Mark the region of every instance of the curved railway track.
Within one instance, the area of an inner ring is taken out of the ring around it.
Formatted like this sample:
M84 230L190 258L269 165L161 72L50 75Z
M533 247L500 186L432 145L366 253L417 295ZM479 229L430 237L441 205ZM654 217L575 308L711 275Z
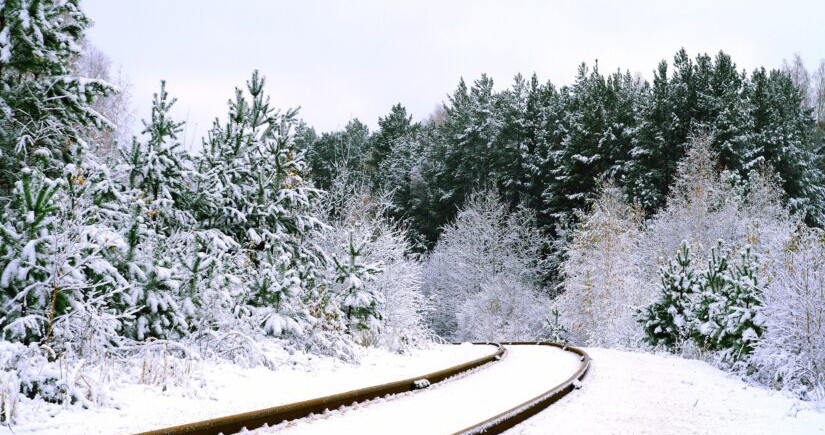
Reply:
M439 371L416 377L281 406L178 426L143 433L139 435L181 435L230 434L240 431L244 428L251 429L276 425L288 421L299 419L382 397L423 389L470 370L475 369L502 358L507 354L507 347L511 347L517 354L525 352L528 348L522 346L551 346L575 354L580 360L577 370L564 381L528 400L504 405L485 415L498 414L454 433L461 434L500 433L531 417L573 390L589 369L590 360L587 354L580 349L555 343L519 342L512 342L501 344L495 344L496 350L487 356ZM422 398L430 398L424 392ZM410 398L420 397L416 394Z
M144 432L137 435L204 435L231 434L239 432L245 428L250 430L267 425L276 425L282 422L306 417L313 414L320 414L326 411L382 397L421 389L440 382L464 372L471 370L501 359L506 356L506 349L499 343L476 343L495 346L495 351L486 356L441 370L410 378L289 404L238 414Z
M575 389L580 387L580 383L586 375L590 366L590 357L585 351L579 348L552 342L509 342L504 345L541 345L557 347L579 356L581 363L576 371L563 382L535 397L486 420L455 433L454 435L499 434L515 426L542 411Z

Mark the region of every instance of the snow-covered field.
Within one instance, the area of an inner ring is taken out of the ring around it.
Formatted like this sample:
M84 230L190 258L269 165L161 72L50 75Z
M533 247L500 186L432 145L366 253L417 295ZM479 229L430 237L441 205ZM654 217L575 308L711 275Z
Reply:
M597 435L649 434L654 435L680 434L749 435L790 435L825 434L825 410L817 411L812 403L799 401L781 393L749 385L702 362L665 355L654 355L593 348L586 350L593 360L590 372L585 379L583 387L507 433L527 435L547 433Z
M304 355L273 355L284 363L274 371L263 368L244 369L232 364L216 364L194 363L184 385L165 389L159 386L125 382L112 388L110 402L119 404L119 409L105 408L83 410L75 406L64 408L52 405L21 403L20 413L23 423L12 428L15 434L69 435L121 434L138 432L284 404L419 375L462 363L494 352L495 348L488 346L464 345L438 345L406 355L400 355L374 349L362 349L360 364L356 365L342 363L330 358ZM11 433L8 428L2 428L0 433Z

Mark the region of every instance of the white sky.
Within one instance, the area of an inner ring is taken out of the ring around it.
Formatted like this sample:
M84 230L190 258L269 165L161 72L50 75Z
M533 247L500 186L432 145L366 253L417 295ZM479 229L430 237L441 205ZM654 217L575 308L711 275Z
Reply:
M178 98L177 118L188 121L188 143L206 132L215 116L225 117L226 102L257 68L267 77L267 88L276 108L301 107L300 116L320 131L339 129L355 116L374 128L378 117L387 114L392 104L402 102L417 120L426 118L455 88L462 75L469 83L483 72L490 74L500 88L509 86L515 73L537 73L542 81L551 80L558 86L572 83L579 62L598 59L601 71L629 70L649 78L661 58L669 61L681 46L693 56L702 51L714 54L722 49L731 55L741 71L759 66L776 67L798 51L811 71L825 54L825 1L591 1L428 1L206 0L82 0L82 7L95 22L88 34L93 44L105 52L130 80L138 118L146 117L153 92L157 91L160 79L166 79L169 92Z

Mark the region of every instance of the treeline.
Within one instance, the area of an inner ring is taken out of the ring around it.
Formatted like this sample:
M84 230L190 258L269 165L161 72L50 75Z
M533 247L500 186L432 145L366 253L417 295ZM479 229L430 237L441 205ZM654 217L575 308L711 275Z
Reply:
M823 113L819 109L816 120L811 105L825 98L815 85L801 90L788 70L757 69L749 73L738 70L730 56L722 52L713 57L703 54L692 58L681 49L669 64L663 60L655 70L652 83L621 71L604 75L597 66L581 65L573 85L561 86L541 82L535 74L529 80L518 74L509 89L495 91L492 78L484 75L469 86L463 79L442 108L426 121L415 123L400 103L379 120L375 133L358 120L352 120L343 130L319 135L306 125L299 132L301 148L305 146L313 180L323 189L344 166L352 173L363 173L375 188L394 191L393 217L409 222L412 237L421 247L432 248L443 226L452 220L470 192L480 186L494 186L512 209L519 203L536 212L539 227L552 236L594 196L601 179L616 183L629 201L640 204L648 216L663 206L676 172L677 162L685 156L686 144L693 135L708 135L722 166L746 179L751 171L767 165L775 169L791 210L805 212L809 223L820 226L825 218L823 187Z

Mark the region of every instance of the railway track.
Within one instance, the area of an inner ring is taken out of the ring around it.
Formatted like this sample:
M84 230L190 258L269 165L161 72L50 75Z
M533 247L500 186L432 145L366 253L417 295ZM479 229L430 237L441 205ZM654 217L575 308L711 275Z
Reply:
M185 435L229 434L238 432L245 428L249 430L266 426L284 425L288 422L309 416L323 414L329 410L345 410L358 403L406 393L409 399L386 401L399 404L420 398L427 401L435 395L450 395L448 387L480 375L475 374L447 384L429 387L460 374L489 364L505 357L510 349L522 361L528 361L529 353L534 353L540 348L556 348L573 354L579 358L578 368L564 373L573 373L561 383L554 382L549 390L542 388L540 394L496 408L494 412L484 411L483 417L494 416L486 419L478 418L471 422L478 422L454 433L459 434L501 433L542 410L574 389L585 375L589 367L589 358L585 352L579 349L554 343L514 342L494 345L495 351L484 357L442 370L411 378L323 397L261 410L146 432L139 435ZM381 403L368 404L366 409L382 414ZM315 422L305 423L304 431L314 432ZM495 380L497 375L489 373L492 368L480 372ZM416 420L429 419L430 415L415 416ZM420 394L411 392L423 389L433 390ZM350 419L339 412L332 412L341 418ZM276 429L262 429L261 432L273 431L277 433ZM335 425L322 419L318 423ZM374 433L387 433L382 429L376 429ZM439 428L442 433L452 433L453 428L445 432ZM509 356L505 363L512 364ZM499 383L507 379L497 379ZM536 384L532 378L530 384ZM409 410L400 412L409 414ZM501 368L497 365L488 367ZM407 426L405 430L413 429Z
M565 381L530 399L497 415L455 433L454 435L495 434L499 434L515 426L542 411L575 389L581 387L580 383L588 372L590 365L590 357L585 351L579 348L551 342L540 343L532 342L509 342L505 345L539 345L556 347L575 354L579 356L580 364L577 370L568 377Z

